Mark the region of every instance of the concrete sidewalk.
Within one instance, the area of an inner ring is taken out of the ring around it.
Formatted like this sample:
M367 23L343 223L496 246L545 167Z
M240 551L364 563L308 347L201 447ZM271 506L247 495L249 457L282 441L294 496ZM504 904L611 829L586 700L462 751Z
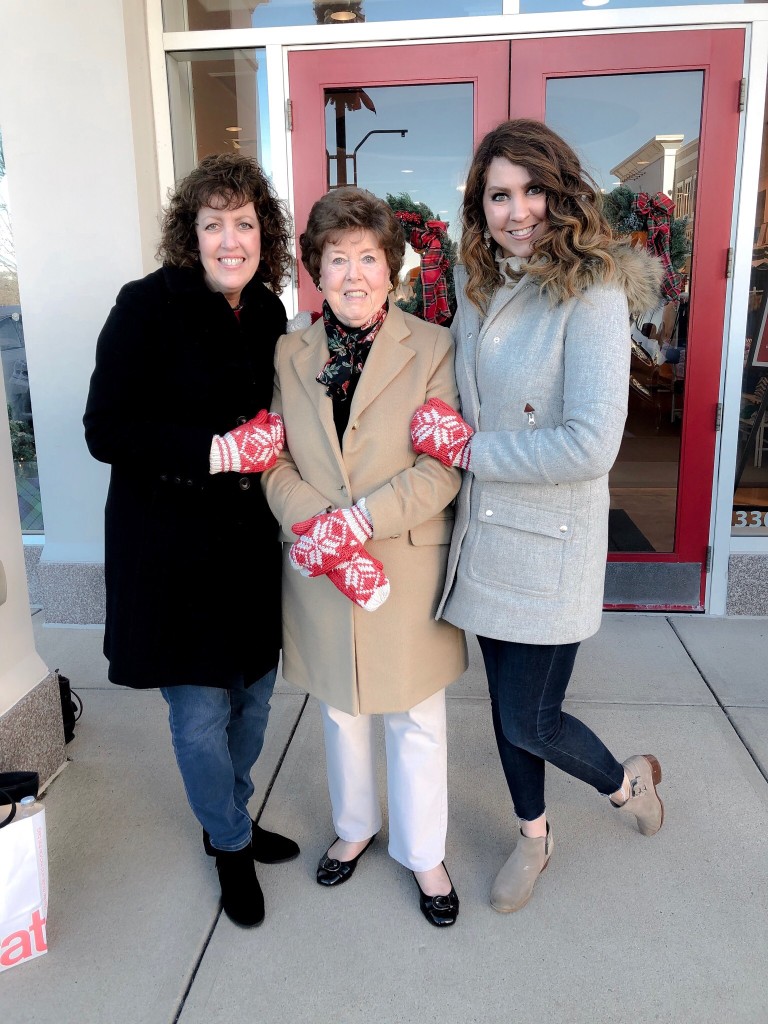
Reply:
M664 769L665 827L647 839L593 790L552 768L548 776L548 809L557 848L530 904L516 915L497 915L487 902L491 881L513 845L516 825L494 744L482 665L473 639L471 668L448 692L450 821L446 862L462 902L459 921L444 932L431 927L419 913L415 881L386 852L386 826L347 886L326 891L314 882L315 865L332 838L319 713L315 701L279 680L264 752L255 770L254 810L263 825L295 837L303 849L298 862L259 868L268 914L262 927L241 931L218 912L216 868L203 851L199 828L187 806L168 738L165 706L157 691L133 692L108 684L99 630L45 627L40 613L34 615L39 652L48 665L68 676L85 704L66 767L45 792L50 864L49 953L0 975L0 1021L9 1024L209 1024L240 1022L264 1024L488 1024L541 1021L554 1024L767 1024L768 886L768 619L607 613L600 634L582 644L568 707L596 729L621 760L636 752L654 752Z

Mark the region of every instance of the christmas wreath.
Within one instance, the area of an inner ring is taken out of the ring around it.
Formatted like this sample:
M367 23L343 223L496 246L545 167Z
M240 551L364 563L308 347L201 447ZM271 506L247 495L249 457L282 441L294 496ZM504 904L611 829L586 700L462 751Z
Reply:
M683 284L678 272L684 265L691 251L690 241L686 234L689 217L673 218L675 204L664 194L634 193L628 186L622 185L603 196L603 210L607 220L615 232L620 235L642 231L647 233L646 247L648 252L660 259L665 269L662 291L665 301L671 301L677 298Z
M386 199L400 223L406 240L420 256L420 271L411 295L397 300L397 305L405 311L413 314L422 319L440 324L449 324L456 308L452 269L456 261L457 247L447 234L448 223L437 219L426 204L414 202L408 192L395 195L387 194Z

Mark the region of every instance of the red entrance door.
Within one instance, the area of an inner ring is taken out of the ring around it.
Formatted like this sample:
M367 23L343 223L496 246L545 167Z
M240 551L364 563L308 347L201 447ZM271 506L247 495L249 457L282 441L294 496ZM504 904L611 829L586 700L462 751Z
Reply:
M355 183L402 205L422 204L435 218L449 222L449 234L458 241L461 191L472 148L489 127L512 115L542 118L573 144L605 193L617 231L630 231L632 195L663 193L675 202L671 252L680 287L679 297L643 314L632 326L633 350L627 430L611 480L612 502L606 596L607 607L698 610L704 607L718 398L725 313L726 274L735 174L744 31L728 29L637 33L566 38L304 51L289 55L295 215L299 233L314 199L339 183ZM302 267L299 276L300 308L319 309L319 297Z
M611 478L612 514L619 547L609 554L605 602L613 607L700 608L704 607L729 249L739 124L739 91L743 65L744 31L711 30L514 41L511 45L510 115L543 118L596 163L608 133L625 131L626 115L639 117L650 108L657 107L660 132L629 133L631 141L605 183L608 200L613 188L664 193L676 203L672 227L677 229L682 291L678 300L664 304L634 326L633 364L627 432ZM641 532L632 542L633 527Z

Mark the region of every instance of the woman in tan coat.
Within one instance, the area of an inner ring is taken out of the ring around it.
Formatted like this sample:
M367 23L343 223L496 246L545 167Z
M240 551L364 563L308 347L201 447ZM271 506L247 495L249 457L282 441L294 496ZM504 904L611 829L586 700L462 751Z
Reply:
M316 881L328 887L346 882L381 826L373 744L373 715L382 714L386 735L390 855L415 873L422 913L436 926L453 925L460 905L443 863L447 820L447 767L444 688L465 671L467 660L463 631L434 617L444 578L460 471L412 451L409 425L414 411L432 396L457 406L450 331L405 314L389 298L405 255L403 231L388 204L362 189L341 187L315 202L301 243L302 261L324 297L322 318L305 331L285 335L278 341L273 411L283 416L287 444L274 468L262 478L267 500L281 526L283 546L283 676L319 698L324 725L329 788L337 838L319 862Z

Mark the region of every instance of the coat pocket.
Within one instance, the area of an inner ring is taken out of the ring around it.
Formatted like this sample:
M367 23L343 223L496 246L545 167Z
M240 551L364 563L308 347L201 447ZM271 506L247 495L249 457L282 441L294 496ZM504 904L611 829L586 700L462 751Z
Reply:
M540 507L483 491L477 513L469 569L470 575L479 582L489 582L519 592L543 595L553 595L560 586L565 558L573 532L574 512Z
M453 515L430 518L409 531L410 543L416 546L429 545L446 545L450 543L454 521Z

